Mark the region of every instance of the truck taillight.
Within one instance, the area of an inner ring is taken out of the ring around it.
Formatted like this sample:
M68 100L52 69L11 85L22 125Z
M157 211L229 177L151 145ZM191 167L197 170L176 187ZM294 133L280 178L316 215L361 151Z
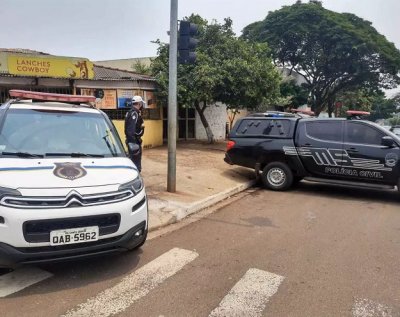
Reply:
M226 152L227 151L228 151L234 147L235 145L235 141L230 141L232 140L228 141L227 146Z

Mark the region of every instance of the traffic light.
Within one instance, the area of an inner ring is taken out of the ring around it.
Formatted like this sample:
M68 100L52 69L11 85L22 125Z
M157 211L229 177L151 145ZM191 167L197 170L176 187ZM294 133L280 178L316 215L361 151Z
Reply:
M199 41L193 37L198 34L198 26L195 24L188 21L181 21L179 31L178 47L179 55L179 63L184 64L194 64L196 60L196 56L195 49Z

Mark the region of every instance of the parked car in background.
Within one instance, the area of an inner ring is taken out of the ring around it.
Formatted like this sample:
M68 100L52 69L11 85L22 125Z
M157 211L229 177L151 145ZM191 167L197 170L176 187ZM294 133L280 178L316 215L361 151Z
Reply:
M145 190L142 178L131 160L127 157L116 130L106 115L88 104L94 97L54 94L20 91L10 91L10 95L15 98L0 106L0 267L11 267L21 263L31 263L69 260L139 248L146 240L148 224L148 208Z

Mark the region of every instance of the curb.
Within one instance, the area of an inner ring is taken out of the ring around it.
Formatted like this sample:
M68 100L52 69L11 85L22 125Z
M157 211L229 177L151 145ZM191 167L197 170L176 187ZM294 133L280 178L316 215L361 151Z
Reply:
M153 227L148 230L151 232L171 224L176 223L189 216L195 213L199 212L216 204L228 198L249 188L256 184L256 180L252 180L242 184L238 185L225 191L215 194L204 199L200 201L194 203L188 206L182 207L176 209L171 212L171 218L167 222Z

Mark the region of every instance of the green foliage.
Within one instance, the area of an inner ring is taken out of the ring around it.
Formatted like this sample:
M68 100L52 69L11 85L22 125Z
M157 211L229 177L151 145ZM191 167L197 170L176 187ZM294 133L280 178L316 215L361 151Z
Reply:
M295 80L283 80L280 85L280 93L282 97L286 100L281 106L293 108L297 108L307 103L308 97L308 90L302 85L300 86L296 84Z
M193 15L186 19L199 25L199 30L197 50L197 60L195 65L178 65L178 105L185 107L194 107L198 113L208 136L209 142L213 141L212 133L204 114L205 108L212 103L221 102L231 109L237 109L243 107L254 108L261 104L270 103L278 98L280 77L279 73L275 68L270 57L270 52L266 44L260 43L249 43L236 37L232 29L232 20L226 18L221 25L215 21L211 23L197 15ZM158 101L166 106L168 102L168 77L169 45L159 42L158 57L152 62L152 73L155 77L159 88L156 93Z
M143 63L139 61L136 61L131 67L133 71L139 74L150 75L151 73L151 67L147 66Z
M399 101L397 96L396 96L392 98L386 98L383 92L381 93L376 95L376 96L373 101L372 110L370 120L374 121L378 119L387 119L393 116L397 111L397 105L399 105Z
M398 116L390 118L389 117L389 122L391 126L393 126L400 125L400 117Z
M193 15L186 19L199 25L199 42L197 48L197 61L195 65L178 65L178 104L187 107L194 107L201 102L206 106L214 102L221 102L233 108L244 107L253 108L257 105L274 101L279 94L279 87L280 75L273 65L267 45L260 43L249 43L236 37L232 29L232 21L226 18L222 25L214 21L210 23L197 15ZM159 46L157 58L153 61L152 72L158 83L157 97L160 102L166 105L168 96L168 45L158 41Z
M254 42L268 43L272 53L273 60L277 65L294 71L303 76L307 83L307 87L313 96L312 108L318 113L330 106L338 93L355 89L366 88L372 90L395 87L400 81L398 74L400 67L400 53L398 49L372 27L371 23L349 13L338 13L325 9L319 1L315 1L304 4L298 1L293 5L283 7L279 10L272 12L262 21L251 24L244 29L242 37L249 41Z
M373 92L368 91L364 89L357 90L345 91L338 93L336 99L336 103L340 103L341 107L337 109L336 115L342 117L346 117L346 111L350 110L354 110L365 111L371 112L374 102L377 97L377 95Z
M372 121L375 121L379 119L387 119L393 116L396 112L396 108L398 101L394 98L386 98L384 91L372 91L365 89L359 89L339 93L336 98L335 103L340 103L341 107L336 111L336 115L342 117L346 117L346 110L356 110L367 111L372 114L367 118Z

